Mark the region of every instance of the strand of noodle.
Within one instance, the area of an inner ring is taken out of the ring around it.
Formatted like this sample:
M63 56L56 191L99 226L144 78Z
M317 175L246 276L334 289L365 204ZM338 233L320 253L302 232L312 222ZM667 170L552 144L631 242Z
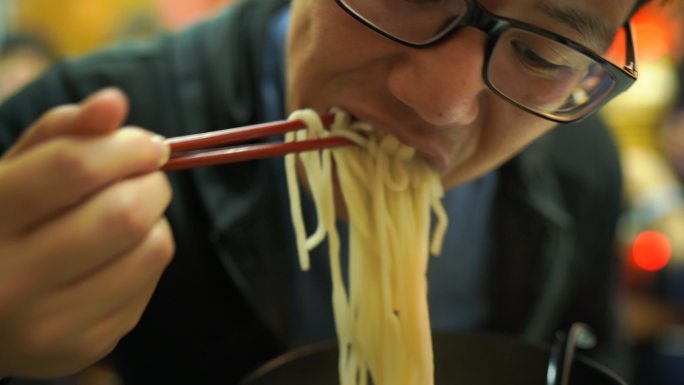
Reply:
M366 148L368 147L370 142L368 138L363 135L356 132L350 131L344 129L340 129L333 126L330 131L336 136L344 137L352 141L359 146Z
M358 310L355 328L357 347L356 355L357 355L359 367L360 383L368 382L368 373L373 364L369 359L374 358L374 348L379 342L375 323L379 320L378 315L378 310L380 307L378 293L366 290L368 279L372 279L377 273L378 265L375 260L370 264L358 258L354 258L359 281L355 284L357 287L355 306ZM362 301L360 295L366 295Z
M387 336L392 343L391 350L393 352L389 357L385 357L383 364L383 371L385 375L386 383L398 383L397 381L407 381L407 378L401 379L404 374L402 372L405 366L402 360L404 346L404 342L402 341L403 327L406 312L401 303L401 296L400 292L404 289L402 278L406 268L410 268L410 266L404 264L404 254L408 251L403 247L403 242L406 235L404 231L406 217L404 212L399 217L396 224L398 233L395 237L395 242L389 245L389 254L391 270L391 289L387 296L387 301L391 304L391 308L385 312L386 323L394 324ZM407 194L402 194L392 191L387 191L390 196L387 200L389 205L388 211L397 213L397 206L403 204L397 198L406 197Z
M326 219L326 226L328 227L330 260L333 289L334 318L340 346L340 353L339 370L344 384L351 383L354 377L355 366L354 361L356 356L345 354L349 346L353 346L351 333L348 326L353 322L350 316L349 307L349 302L342 277L341 264L339 252L340 250L339 237L335 225L335 221L332 216ZM329 195L328 204L334 206L334 198ZM332 179L328 183L332 186Z
M310 137L320 137L323 130L323 124L318 114L311 109L295 111L288 120L302 120L306 125L306 131L298 131L296 135L296 140L304 140ZM324 170L327 166L321 163L325 162L326 154L330 150L325 150L320 152L312 151L298 154L305 169L305 174L310 181L322 181L324 176ZM323 217L326 213L317 209L317 227L313 234L306 239L306 247L309 252L324 240L326 233L326 229L323 225ZM323 206L321 201L326 194L320 189L324 189L327 184L319 182L315 183L308 182L311 190L315 206L318 208Z
M420 367L422 371L421 383L432 380L434 376L434 372L432 346L432 342L429 330L429 313L427 303L423 298L427 298L427 282L424 276L427 274L428 254L426 251L419 258L420 262L421 280L418 284L421 288L415 293L421 297L416 299L416 304L419 308L416 312L419 324L417 333L415 335L418 340L416 344L420 347L416 350L419 354L418 359L422 359L423 363ZM423 233L420 238L421 242L425 242L420 246L422 250L427 250L430 233L430 209L416 214L422 217L421 226ZM428 188L431 184L426 179L421 190L421 201L429 204L429 195ZM439 178L434 174L427 174L431 179L440 183Z
M303 216L303 211L301 207L301 201L299 185L297 180L296 167L296 160L294 154L289 154L285 156L286 179L290 197L290 209L295 235L295 239L300 267L304 271L308 271L310 267L310 260L308 250L306 247L306 233ZM294 133L288 133L286 136L286 141L290 141L294 140Z
M373 258L371 261L362 261L364 270L364 275L369 275L369 279L365 279L359 284L363 285L359 296L356 300L362 300L361 295L369 293L369 285L373 282L379 283L379 293L374 293L373 296L379 294L379 305L381 313L386 311L387 304L383 302L383 298L387 298L388 291L386 280L381 276L379 281L372 279L376 276L372 270L374 264L377 264L377 271L381 272L386 271L388 266L385 247L386 243L387 233L377 231L386 217L382 211L384 205L379 202L383 197L377 192L381 192L381 187L382 181L377 178L368 179L370 183L370 190L371 208L373 215L371 216L372 234L375 234L374 241L378 250L377 254L366 255L360 257L365 258ZM375 366L377 361L373 359L375 347L371 345L368 348L370 371L374 383L383 383L382 374ZM377 323L368 314L364 314L363 323L357 324L357 329L361 329L365 326L374 333L377 331ZM376 153L377 149L373 148L367 153L371 157L378 157ZM379 256L379 260L373 257ZM370 317L367 321L364 317ZM366 321L372 322L367 324ZM364 308L364 312L368 310Z
M441 182L432 183L434 193L431 195L430 202L430 206L436 217L436 222L432 237L430 248L430 253L435 256L437 256L441 254L442 247L444 238L448 224L448 216L440 200L443 195L443 190Z
M302 157L306 175L312 180L322 182L316 183L310 183L316 208L325 208L325 211L317 209L318 225L316 231L306 239L306 244L307 250L311 250L321 243L325 238L328 229L324 224L325 220L324 217L330 216L335 214L329 211L332 209L326 206L323 197L327 197L332 193L331 189L332 187L330 183L323 182L330 177L331 169L331 157L330 150L322 150L319 157L318 152L312 152L305 155L299 155Z
M391 160L388 166L388 169L384 176L386 185L390 189L395 192L400 192L405 191L410 181L408 173L405 167L404 162L400 159L396 158Z
M439 256L442 250L444 234L446 233L446 229L448 224L448 217L442 205L437 202L433 202L432 206L437 219L433 233L431 241L430 249L430 253L435 256Z
M424 360L421 366L425 372L423 378L432 380L434 377L433 352L432 340L430 332L430 319L427 301L421 300L419 303L422 309L420 330L422 330L421 337L421 358ZM422 238L425 243L421 246L422 250L426 250L428 246L428 241L430 238L430 208L423 213L424 228L424 234ZM428 253L424 253L422 262L422 276L426 278L428 267ZM434 182L432 184L438 187L441 192L442 186L440 178L434 173L431 178ZM423 279L421 285L422 297L427 299L427 279ZM437 204L444 213L443 220L440 220L446 231L446 215L441 204ZM425 191L423 198L425 202L429 202L428 197L429 192ZM434 239L439 239L440 251L441 253L441 246L442 238L433 238ZM423 187L427 190L430 183L425 183ZM441 237L444 236L445 231L442 231Z
M369 193L364 189L353 188L356 186L365 184L368 179L366 174L362 173L363 169L355 167L354 163L346 160L350 158L356 159L358 156L348 150L357 150L350 148L343 151L334 151L333 156L335 160L337 168L337 172L340 179L348 182L340 184L341 189L346 201L353 202L357 202L363 208L354 214L360 218L360 220L348 223L354 230L362 235L366 239L371 241L369 237L371 233L369 224L370 220L368 216L370 212L370 208L367 202L369 202Z
M429 329L429 317L427 309L427 304L424 300L427 294L425 276L427 269L427 253L423 252L412 258L413 264L412 268L421 274L410 274L406 276L412 282L407 282L408 286L414 289L406 292L407 306L411 307L409 314L413 316L407 323L407 327L413 330L405 335L412 340L408 345L413 347L412 354L414 362L420 362L414 373L416 383L423 383L431 377L432 348L429 333L424 332ZM429 211L425 210L421 212L413 212L417 215L416 221L420 226L420 240L427 240L429 236ZM428 189L429 184L425 183L419 190L417 201L425 202L429 196ZM428 244L423 244L420 249L425 250Z
M412 349L405 339L406 335L405 324L410 311L404 306L396 295L402 291L412 291L412 285L406 285L405 278L409 275L414 274L411 263L415 256L415 251L403 244L407 239L413 239L416 234L410 231L406 232L399 231L399 228L394 228L396 242L390 244L391 248L390 255L392 256L393 290L394 298L390 298L397 313L388 314L388 321L396 321L397 329L393 340L402 342L398 344L395 341L395 357L389 360L386 371L390 371L390 383L395 383L399 381L403 383L410 383L410 375L413 371L412 367L416 361L407 360L407 349ZM389 196L387 200L389 205L388 211L395 213L394 219L388 222L396 227L404 223L412 223L411 217L412 207L412 191L401 192L392 190L391 186L387 186L391 189L386 191ZM400 160L394 157L388 161L386 173L390 173L390 167L396 167L402 164ZM402 371L395 367L398 363Z
M415 264L417 255L405 255L408 251L412 254L415 250L405 251L397 256L401 259L396 260L397 278L397 299L398 307L401 317L401 332L398 337L402 340L400 346L402 355L400 359L402 370L397 374L406 378L407 383L414 383L411 377L416 374L413 366L417 363L410 358L411 351L407 351L406 347L413 349L410 339L413 328L411 324L412 308L411 306L412 296L416 289L409 280L411 275L410 272L416 272ZM408 210L410 213L414 211L415 198L407 202L410 206ZM413 234L413 236L421 236L420 227L417 227L418 234Z
M408 174L403 160L396 157L401 144L395 137L387 135L388 136L383 137L380 143L380 147L385 154L394 155L388 162L387 166L380 165L380 168L387 168L383 172L384 181L388 188L396 192L405 191L409 181Z
M392 235L386 230L391 221L388 221L387 202L384 189L383 166L386 166L387 160L386 154L380 150L375 154L371 154L375 159L377 163L374 171L371 197L373 204L375 224L374 233L377 239L378 250L376 256L381 264L379 269L381 288L380 286L381 307L382 311L385 315L383 319L393 312L391 300L391 296L392 268L395 264L391 260L394 256L389 246L389 240ZM372 367L371 374L376 382L382 384L386 383L385 375L389 373L386 369L385 365Z

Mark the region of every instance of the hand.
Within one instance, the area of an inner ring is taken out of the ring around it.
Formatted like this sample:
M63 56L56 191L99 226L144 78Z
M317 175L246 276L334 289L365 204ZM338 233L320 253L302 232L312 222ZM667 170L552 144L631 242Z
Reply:
M171 189L165 175L158 170L168 157L168 147L157 137L141 129L120 127L127 113L127 99L119 90L107 89L95 94L80 104L54 108L38 120L0 161L0 378L7 376L38 378L58 377L80 370L100 359L113 349L121 338L136 325L164 269L171 260L174 248L171 232L163 214L171 199Z

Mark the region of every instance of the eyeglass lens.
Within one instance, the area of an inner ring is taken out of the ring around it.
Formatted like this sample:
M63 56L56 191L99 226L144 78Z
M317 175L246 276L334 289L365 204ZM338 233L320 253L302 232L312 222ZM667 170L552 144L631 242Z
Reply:
M609 72L593 59L566 45L533 32L515 28L509 28L499 38L491 53L486 72L486 77L493 88L504 96L525 107L543 114L556 116L563 119L573 119L591 109L614 89L616 81Z
M427 44L460 20L467 10L467 3L462 0L446 0L442 1L426 0L342 0L342 3L368 23L401 40L413 44Z

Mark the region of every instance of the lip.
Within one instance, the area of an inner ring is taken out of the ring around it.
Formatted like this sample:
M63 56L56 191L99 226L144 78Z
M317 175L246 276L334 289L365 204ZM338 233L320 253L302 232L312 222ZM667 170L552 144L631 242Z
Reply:
M452 149L452 141L445 133L445 128L433 127L426 124L402 124L380 117L376 115L367 113L363 110L342 106L341 109L349 113L353 119L370 123L377 128L393 135L402 143L416 149L431 167L440 173L446 172L454 160L454 155ZM422 128L416 129L417 125Z

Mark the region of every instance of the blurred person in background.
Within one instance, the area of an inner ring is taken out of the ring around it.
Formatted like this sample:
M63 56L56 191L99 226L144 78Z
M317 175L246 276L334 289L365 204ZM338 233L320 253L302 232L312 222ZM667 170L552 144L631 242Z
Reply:
M0 103L43 73L57 58L56 54L47 41L36 36L25 34L14 34L6 37L4 41L0 41Z
M190 1L186 0L154 0L161 19L165 26L172 30L179 30L185 28L214 13L232 2L232 0L194 0Z

